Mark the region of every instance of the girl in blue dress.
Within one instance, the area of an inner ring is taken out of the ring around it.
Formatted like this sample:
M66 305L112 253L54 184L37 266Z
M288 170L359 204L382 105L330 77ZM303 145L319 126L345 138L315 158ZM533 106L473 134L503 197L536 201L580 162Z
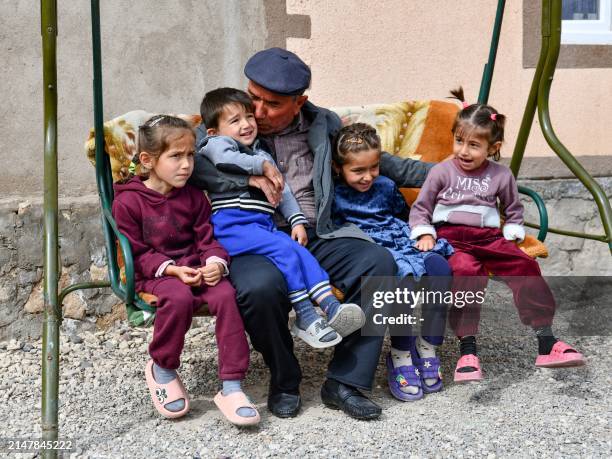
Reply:
M336 225L355 224L376 243L389 249L398 266L398 283L402 290L440 292L436 299L443 298L445 293L450 291L451 270L446 259L454 251L445 239L438 239L433 251L423 253L414 246L415 241L410 239L410 229L408 225L408 207L394 182L386 177L379 175L379 164L381 153L380 139L373 127L363 123L355 123L341 129L336 136L333 153L333 167L337 177L333 211ZM446 317L446 307L443 301L426 302L423 306L423 320L419 337L404 325L391 328L391 349L386 358L390 391L398 400L409 401L421 399L424 393L436 392L442 389L442 382L439 359L436 355L436 347L442 344ZM410 305L402 304L404 310L395 312L411 312Z

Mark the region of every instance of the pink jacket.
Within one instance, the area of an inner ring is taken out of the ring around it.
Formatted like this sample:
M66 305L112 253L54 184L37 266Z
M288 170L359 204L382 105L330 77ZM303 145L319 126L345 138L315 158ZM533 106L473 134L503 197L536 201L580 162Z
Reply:
M508 168L497 163L487 160L475 171L466 171L462 170L455 159L435 165L430 171L417 199L411 208L409 222L411 229L411 238L416 239L423 234L431 234L435 239L436 233L433 224L444 223L482 227L500 228L501 224L498 202L506 218L503 231L505 239L524 239L525 234L523 224L523 207L520 203L516 181Z

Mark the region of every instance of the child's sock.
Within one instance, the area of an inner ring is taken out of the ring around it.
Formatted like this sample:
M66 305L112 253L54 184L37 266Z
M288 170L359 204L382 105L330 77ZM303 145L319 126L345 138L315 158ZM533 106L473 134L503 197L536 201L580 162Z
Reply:
M313 322L319 318L319 316L316 312L313 305L309 299L305 299L299 302L292 304L296 314L296 324L300 329L304 330L308 328Z
M534 329L538 342L538 353L541 355L545 355L550 354L552 348L558 339L554 337L552 330L550 326L544 326Z
M313 303L308 299L306 299L293 304L296 315L296 326L302 330L306 330L312 323L321 318L316 312ZM337 339L337 334L335 331L331 331L320 338L320 342L329 342Z
M177 378L176 370L168 369L164 369L153 362L153 376L156 382L162 384L166 384L172 381ZM182 399L163 405L166 409L172 412L177 412L182 410L185 405L185 401Z
M319 304L320 308L324 311L328 318L335 316L341 304L336 297L332 294L327 296L321 300Z
M403 366L412 366L413 364L410 351L406 350L402 350L391 347L390 352L394 368L397 368ZM402 392L415 395L419 392L419 388L415 386L404 386L399 388Z
M436 358L436 346L429 343L420 335L416 340L416 348L420 357L423 358ZM433 378L425 378L424 381L426 385L431 386L437 383L439 379Z
M242 392L240 380L223 380L222 382L223 386L222 391L223 395L226 396L232 393L237 392ZM236 412L237 415L243 417L253 417L257 415L257 412L253 408L247 407L240 407Z
M471 354L473 355L477 355L477 351L476 340L475 336L465 336L460 338L460 353L462 356Z
M476 340L475 336L465 336L460 338L460 353L462 356L467 355L477 355L477 351ZM477 371L477 368L469 366L459 368L458 372L463 373Z

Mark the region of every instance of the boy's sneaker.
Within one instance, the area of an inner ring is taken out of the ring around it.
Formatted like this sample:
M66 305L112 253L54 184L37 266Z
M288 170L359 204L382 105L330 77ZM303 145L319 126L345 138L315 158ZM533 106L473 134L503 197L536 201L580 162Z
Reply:
M350 303L346 303L340 305L336 310L334 316L328 316L327 321L332 328L337 331L340 336L345 337L362 328L365 324L366 319L363 310L358 305Z

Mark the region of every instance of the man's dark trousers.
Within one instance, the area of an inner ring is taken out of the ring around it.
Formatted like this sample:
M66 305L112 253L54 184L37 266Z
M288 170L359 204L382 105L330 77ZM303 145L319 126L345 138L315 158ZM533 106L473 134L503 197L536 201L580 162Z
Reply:
M285 281L281 273L266 257L257 255L246 255L233 257L230 272L231 280L236 289L239 309L254 349L261 353L271 373L271 391L277 392L297 393L302 376L299 364L293 352L293 340L288 328L288 315L291 310ZM395 276L397 269L394 259L388 250L368 241L354 238L322 239L316 237L313 230L308 230L309 242L307 247L330 276L331 282L345 294L344 302L356 303L361 306L368 317L372 307L371 303L361 304L360 288L362 276ZM343 339L335 348L334 354L328 368L327 377L355 387L367 390L371 389L383 342L383 336L361 336L358 331ZM380 290L390 288L381 280Z

